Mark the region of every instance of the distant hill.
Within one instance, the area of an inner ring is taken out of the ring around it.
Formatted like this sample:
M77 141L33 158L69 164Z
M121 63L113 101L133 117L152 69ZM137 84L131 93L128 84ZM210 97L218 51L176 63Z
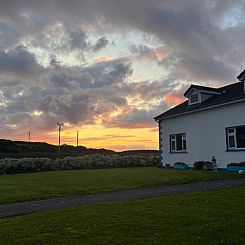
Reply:
M112 150L87 148L83 146L79 146L63 145L61 147L60 153L58 153L58 146L49 144L44 142L35 142L15 141L0 139L0 158L13 157L17 158L28 157L40 157L55 158L59 157L62 158L68 156L79 156L93 154L101 154L106 155L111 154L134 155L151 155L158 156L158 151L154 150L136 150L124 151L119 153Z

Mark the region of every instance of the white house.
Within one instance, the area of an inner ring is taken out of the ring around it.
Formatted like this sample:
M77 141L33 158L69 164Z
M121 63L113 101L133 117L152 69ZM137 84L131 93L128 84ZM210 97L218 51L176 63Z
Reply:
M160 160L161 165L169 164L172 165L177 162L183 162L191 166L196 161L211 161L213 155L217 161L218 168L226 168L227 163L245 161L245 69L237 78L241 81L219 88L214 88L195 85L191 85L184 95L188 100L167 111L154 118L159 123L159 138Z

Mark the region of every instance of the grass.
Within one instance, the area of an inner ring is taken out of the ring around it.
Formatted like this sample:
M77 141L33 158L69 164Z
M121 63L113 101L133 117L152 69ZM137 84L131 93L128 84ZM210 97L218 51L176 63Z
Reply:
M1 219L0 226L0 244L53 244L135 244L169 244L204 245L221 244L232 245L245 244L245 187L228 189L199 193L190 193L181 195L115 203L49 211L25 216Z
M170 170L154 168L123 168L119 169L109 169L87 170L76 170L32 173L0 176L0 204L49 198L66 196L118 190L126 189L130 189L142 187L150 187L164 185L169 185L181 183L186 183L201 180L207 180L214 179L237 176L235 173L219 173L199 171L193 171L189 170L183 171Z

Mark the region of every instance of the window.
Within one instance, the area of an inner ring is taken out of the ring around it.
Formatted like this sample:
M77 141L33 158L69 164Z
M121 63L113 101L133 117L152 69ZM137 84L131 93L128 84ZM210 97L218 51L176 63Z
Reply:
M179 133L181 134L176 134L170 135L170 151L173 152L179 152L186 151L186 133Z
M229 149L233 149L237 150L241 149L245 149L245 126L239 126L237 127L228 128L226 129L227 139L227 148Z
M198 94L194 94L190 96L190 104L194 104L199 102L199 95Z

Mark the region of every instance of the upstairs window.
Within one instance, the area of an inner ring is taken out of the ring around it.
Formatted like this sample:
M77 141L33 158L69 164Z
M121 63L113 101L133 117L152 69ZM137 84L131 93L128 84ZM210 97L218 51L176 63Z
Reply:
M240 126L228 128L226 129L227 141L227 149L235 149L233 150L245 149L245 124L244 126Z
M199 95L197 94L194 94L190 95L190 99L189 97L190 101L190 104L195 104L199 102Z
M170 151L173 152L179 152L186 151L186 133L182 133L178 134L174 134L170 135Z

